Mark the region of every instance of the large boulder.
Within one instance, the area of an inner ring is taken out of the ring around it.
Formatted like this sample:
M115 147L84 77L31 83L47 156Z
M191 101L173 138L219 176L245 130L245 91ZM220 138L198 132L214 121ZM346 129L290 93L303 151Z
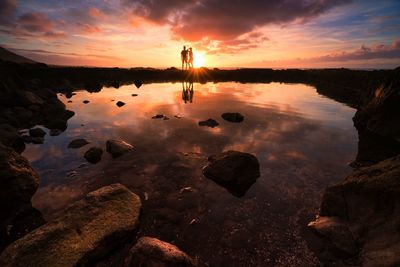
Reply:
M90 149L85 152L84 156L86 160L90 163L94 164L98 163L101 159L103 151L103 149L99 147L91 147Z
M114 158L120 156L125 153L134 148L133 147L133 146L122 140L119 140L111 139L106 142L106 151L111 154Z
M12 149L0 144L0 231L0 251L7 245L43 223L43 218L39 212L32 208L31 202L31 198L38 188L39 182L39 176L30 165L27 159L17 153Z
M194 262L187 254L183 252L178 248L170 243L164 242L158 239L149 237L141 237L137 242L131 249L128 256L125 260L125 267L135 267L139 266L146 267L190 267L195 266Z
M204 176L214 181L218 184L226 188L232 195L239 197L243 196L260 175L260 168L258 160L254 155L236 151L227 151L220 154L209 157L208 161L209 161L208 165L203 168L203 172Z
M244 120L244 116L242 114L235 112L233 113L223 113L221 116L224 120L235 123L239 123L243 121Z
M342 181L334 185L327 188L324 194L319 214L327 220L336 222L335 226L337 231L328 231L326 226L319 229L311 226L322 225L317 221L309 225L321 234L329 235L329 240L325 240L328 248L335 242L339 244L337 240L343 240L343 236L347 236L347 252L352 252L340 256L358 257L363 266L400 266L400 234L399 230L400 220L400 155L397 156L368 167L361 168L348 176ZM358 246L356 251L351 246L350 236L354 237L354 242Z
M141 206L140 198L121 184L115 184L98 189L88 194L81 200L76 202L60 213L58 217L40 227L8 246L0 256L0 266L34 266L38 267L45 266L89 266L92 262L102 258L119 245L125 242L128 237L135 231L138 225Z

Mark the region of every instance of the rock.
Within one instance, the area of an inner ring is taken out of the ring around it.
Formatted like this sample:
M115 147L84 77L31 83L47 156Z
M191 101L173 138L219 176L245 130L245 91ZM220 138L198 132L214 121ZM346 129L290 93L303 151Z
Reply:
M62 133L62 131L58 129L51 129L50 132L50 136L57 136Z
M207 126L213 128L219 125L219 123L215 120L210 118L204 121L200 121L198 124L200 126Z
M131 96L136 97L134 96L138 96L138 94L132 94Z
M160 119L165 117L165 116L161 114L158 114L154 116L153 115L152 119Z
M99 189L86 195L83 199L74 203L68 207L54 219L26 235L6 248L0 256L0 266L92 266L93 262L113 251L116 247L126 242L128 237L135 231L138 225L141 206L140 198L121 184L114 184Z
M0 124L0 143L13 148L16 152L21 153L25 148L25 144L23 139L20 135L17 129L12 126L8 124Z
M135 80L134 83L135 85L138 89L142 86L142 82L139 80Z
M397 156L368 167L361 168L348 176L342 181L326 189L323 197L320 210L319 215L334 221L339 220L350 229L359 250L359 259L362 266L396 266L400 265L400 233L397 228L400 222L400 198L400 155ZM334 243L338 244L343 241L344 235L348 235L347 230L342 229L341 231L330 231L328 241L324 240L328 249Z
M79 148L84 146L90 143L91 142L89 142L85 139L76 139L72 141L71 141L68 146L68 148Z
M46 133L43 129L39 128L34 128L29 130L29 135L32 137L43 137L47 134Z
M125 103L121 101L119 101L115 104L119 107L121 107L125 105Z
M44 138L42 137L30 137L30 142L34 144L43 144L44 142Z
M163 120L169 120L169 117L165 116L164 116Z
M66 98L69 99L73 97L75 94L76 96L76 93L70 92L66 92L65 95Z
M134 148L133 147L133 146L129 144L124 141L120 140L115 140L111 139L106 142L106 151L111 154L114 158L120 156L125 153Z
M233 195L239 197L243 196L260 175L260 168L258 160L254 155L236 151L227 151L217 155L209 157L209 164L203 168L203 172L204 176L212 180L218 184L224 187Z
M87 151L85 152L84 156L87 161L93 164L94 164L98 163L101 159L102 154L103 152L102 148L96 147L92 147Z
M72 103L74 101L70 100L69 99L68 103Z
M225 120L231 122L238 123L242 122L244 120L244 116L242 114L238 113L224 113L220 116Z
M84 87L85 87L85 89L89 92L100 92L102 88L102 85L100 83L96 82L88 82L90 83L86 83Z
M83 103L85 104L87 104L91 101L87 100L84 100Z
M7 245L36 227L43 223L43 219L40 213L32 208L31 198L38 188L39 182L39 176L36 172L30 165L27 159L13 151L13 149L0 144L0 231L0 251Z
M330 240L333 245L335 249L350 256L354 256L358 253L358 249L352 233L349 228L347 224L339 219L334 217L319 217L314 221L309 223L308 227L317 233L317 234Z
M125 260L125 267L134 267L138 266L155 267L186 267L195 266L194 262L188 255L183 252L178 248L170 243L164 242L158 239L149 237L141 237L129 252L129 254Z

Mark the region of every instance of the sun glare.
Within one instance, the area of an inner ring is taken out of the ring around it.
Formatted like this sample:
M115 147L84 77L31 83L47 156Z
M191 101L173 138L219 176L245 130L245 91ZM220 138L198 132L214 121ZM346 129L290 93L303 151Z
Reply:
M205 64L205 55L202 53L195 51L194 50L193 60L193 64L195 68L203 67Z

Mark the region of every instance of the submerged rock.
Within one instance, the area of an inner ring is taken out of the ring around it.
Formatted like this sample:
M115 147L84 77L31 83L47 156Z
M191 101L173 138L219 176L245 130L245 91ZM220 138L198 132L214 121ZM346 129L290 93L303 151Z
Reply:
M131 96L136 97L134 96L138 96L138 94L132 94Z
M29 135L33 137L43 137L47 134L46 133L43 129L39 128L34 128L29 130Z
M224 187L233 195L239 197L243 196L260 175L260 168L258 160L254 155L236 151L227 151L217 155L209 157L209 164L203 168L203 172L204 176L212 180L218 184Z
M112 139L106 142L106 148L107 152L111 154L114 158L120 156L125 153L134 148L133 147L133 146L129 144L122 140L118 140Z
M103 151L102 148L98 147L92 147L87 151L85 152L84 156L87 161L93 164L94 164L98 163L101 159Z
M141 237L137 242L131 249L128 256L125 260L125 267L147 266L148 267L191 267L196 266L194 262L187 254L183 252L178 248L170 243L164 242L158 239L149 237Z
M201 126L207 126L213 128L219 125L219 123L215 120L210 118L208 119L207 120L198 122L198 125Z
M68 144L68 148L79 148L84 146L90 143L91 142L89 142L85 139L76 139L72 141Z
M58 217L26 235L6 248L0 256L0 266L89 266L94 261L106 255L118 246L125 242L130 233L134 232L138 226L141 207L141 202L139 197L120 184L114 184L99 189L88 194L81 200L76 202L60 213Z
M231 122L238 123L243 121L244 120L244 116L242 114L238 113L224 113L220 116L225 120Z
M84 100L83 103L85 104L87 104L91 101L87 100Z
M325 251L329 249L333 244L338 248L338 244L348 252L355 252L349 238L353 236L357 249L358 253L348 253L344 255L335 255L342 258L355 257L359 257L362 266L396 266L400 265L400 234L398 227L400 220L400 172L400 155L397 156L368 167L361 168L348 176L342 181L326 189L323 198L319 214L327 220L337 222L338 220L342 223L340 227L335 226L336 230L329 230L332 226L326 227L319 227L324 232L329 234L329 238L322 241L325 243ZM320 225L318 219L313 225ZM348 230L342 226L347 224Z
M121 101L119 101L115 104L119 107L121 107L125 105L125 103Z

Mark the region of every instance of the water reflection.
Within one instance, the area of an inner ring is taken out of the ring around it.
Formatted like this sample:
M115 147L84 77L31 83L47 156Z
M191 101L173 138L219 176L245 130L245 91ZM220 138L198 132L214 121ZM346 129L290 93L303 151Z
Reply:
M76 111L76 115L69 120L68 129L57 137L47 137L43 145L29 145L23 155L29 158L41 176L41 185L32 202L47 218L87 192L111 183L121 182L143 198L143 212L140 235L151 235L176 244L191 255L198 258L202 266L288 266L295 258L297 266L314 266L317 262L301 235L303 225L314 215L319 204L322 189L343 176L350 170L345 164L354 159L356 152L357 136L352 124L353 109L317 94L315 88L300 84L241 84L235 83L179 84L144 84L139 91L134 85L122 86L118 89L104 88L98 93L80 91L70 99L73 103L68 103L67 98L60 97L70 110ZM256 155L260 163L262 175L241 199L234 197L223 188L202 176L202 168L207 162L207 157L229 149L247 152ZM97 165L87 164L82 156L91 145L105 148L106 139L122 139L134 145L132 151L114 160L106 153ZM239 112L246 117L241 124L233 124L220 119L223 112ZM67 149L68 142L76 138L86 138L91 144L77 150ZM219 125L214 128L198 126L198 122L209 118L219 120ZM170 120L154 120L150 118L156 114L165 114ZM121 100L127 104L120 108L114 104ZM82 103L85 98L91 101L86 105ZM194 87L197 101L193 102ZM132 98L132 92L139 94Z
M189 81L182 81L182 99L186 105L187 102L192 103L193 103L194 90L193 87L193 82Z

